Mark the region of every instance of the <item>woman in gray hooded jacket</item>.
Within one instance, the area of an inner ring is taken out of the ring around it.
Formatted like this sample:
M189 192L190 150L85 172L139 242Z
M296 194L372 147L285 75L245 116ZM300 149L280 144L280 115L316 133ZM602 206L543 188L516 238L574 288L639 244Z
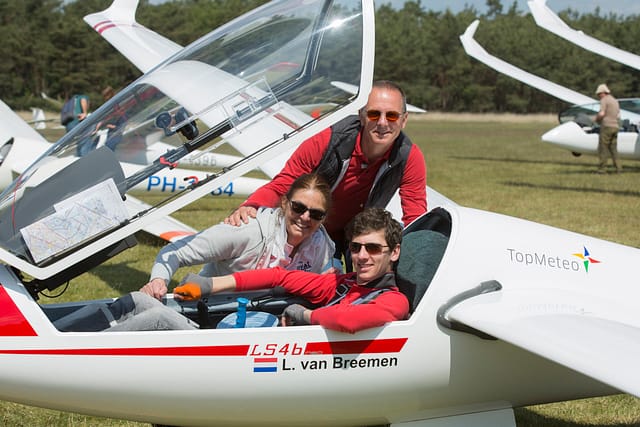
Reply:
M250 269L261 269L279 266L291 270L301 270L319 273L333 271L333 257L336 248L322 225L331 206L331 194L329 185L316 174L306 174L296 179L283 199L279 208L262 208L255 217L239 227L220 223L198 233L167 245L159 253L152 268L150 281L138 291L129 293L110 304L87 306L83 311L57 321L56 326L61 330L103 330L110 331L181 329L191 329L199 327L177 311L164 305L161 301L168 291L168 285L174 273L181 267L204 264L200 275L213 277Z
M331 267L335 247L322 224L331 206L330 186L316 174L305 174L296 179L282 200L280 208L261 208L256 217L238 227L220 223L198 233L169 244L160 251L151 270L150 280L140 291L159 299L165 295L172 276L180 267L204 264L199 274L208 277L224 275L243 270L268 268L278 266L291 270L300 270L321 273Z

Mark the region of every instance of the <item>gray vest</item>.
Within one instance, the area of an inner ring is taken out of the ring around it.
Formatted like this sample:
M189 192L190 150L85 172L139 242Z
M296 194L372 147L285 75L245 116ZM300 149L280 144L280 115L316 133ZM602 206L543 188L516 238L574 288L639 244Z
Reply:
M345 174L356 143L357 135L361 129L359 116L349 116L332 126L332 134L328 147L315 171L325 179L334 190ZM396 140L395 140L388 160L381 165L368 196L365 207L386 207L393 195L399 187L403 176L406 163L413 143L402 131Z

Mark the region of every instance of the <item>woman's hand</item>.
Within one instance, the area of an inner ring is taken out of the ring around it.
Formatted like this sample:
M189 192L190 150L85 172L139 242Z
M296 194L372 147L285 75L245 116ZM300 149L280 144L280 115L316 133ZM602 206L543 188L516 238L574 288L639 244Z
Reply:
M160 300L167 294L168 290L167 284L165 280L160 278L153 278L139 290L149 295L159 300Z

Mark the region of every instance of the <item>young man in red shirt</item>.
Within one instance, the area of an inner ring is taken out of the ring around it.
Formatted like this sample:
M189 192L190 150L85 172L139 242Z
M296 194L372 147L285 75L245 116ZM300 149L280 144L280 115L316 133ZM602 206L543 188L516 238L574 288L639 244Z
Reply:
M424 157L418 146L413 144L402 131L407 123L406 98L401 88L391 81L375 81L366 105L357 116L348 117L302 143L292 155L280 173L270 182L257 190L234 212L223 222L234 225L249 221L247 217L254 217L259 206L277 206L292 182L300 175L316 171L326 179L332 187L333 209L329 214L324 225L337 247L337 253L344 253L344 230L348 222L359 212L368 207L385 207L398 188L403 212L402 222L406 225L427 211L426 188L426 167Z
M369 328L381 326L388 322L407 318L409 310L408 300L396 287L393 265L399 259L402 228L392 217L390 213L380 208L369 208L357 214L347 230L352 261L355 271L347 274L320 274L301 271L288 271L278 267L267 269L238 272L231 275L209 278L190 273L173 292L176 299L194 300L223 291L245 291L279 286L285 288L289 293L303 297L313 304L322 306L312 310L296 303L287 307L282 318L283 325L320 325L328 329L351 333Z

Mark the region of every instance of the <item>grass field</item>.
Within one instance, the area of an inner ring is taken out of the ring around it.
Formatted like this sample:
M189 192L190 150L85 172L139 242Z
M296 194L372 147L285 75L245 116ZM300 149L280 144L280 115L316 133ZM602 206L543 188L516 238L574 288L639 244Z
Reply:
M554 125L552 118L520 118L516 120L493 116L470 119L445 118L429 114L424 118L410 122L406 130L414 142L420 145L427 159L429 185L461 205L512 215L640 248L640 234L637 229L640 212L640 162L625 161L622 175L595 175L596 158L592 157L575 158L567 152L540 143L540 135ZM621 427L640 426L640 400L626 395L549 404L516 409L518 427L579 427L612 426ZM79 300L116 296L138 288L146 282L152 262L163 242L141 234L137 246L73 281L68 290L59 300ZM139 426L143 424L84 416L34 408L0 401L0 425L12 426ZM201 228L221 219L241 201L237 199L216 200L216 204L211 200L202 200L176 213L175 217L197 228ZM175 276L181 278L186 269Z

